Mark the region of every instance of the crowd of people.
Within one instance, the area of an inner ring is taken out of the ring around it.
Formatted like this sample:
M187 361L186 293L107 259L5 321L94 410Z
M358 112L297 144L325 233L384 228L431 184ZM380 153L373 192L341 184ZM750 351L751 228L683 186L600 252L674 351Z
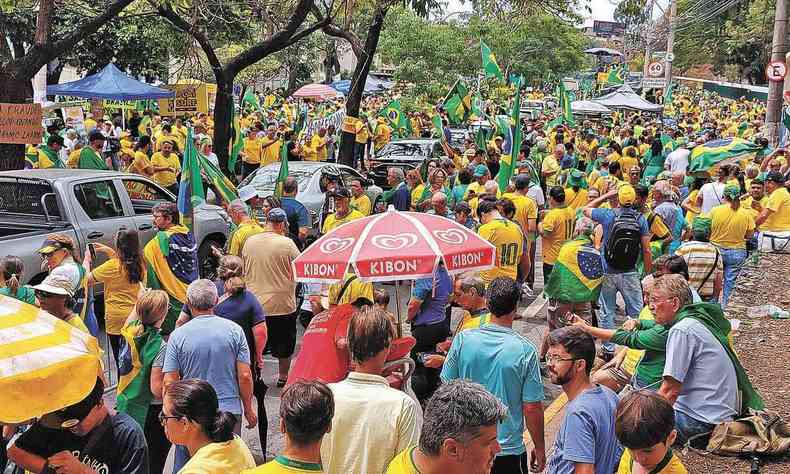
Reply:
M416 169L389 168L382 202L372 204L361 181L330 178L318 224L297 197L300 182L292 176L283 182L281 196L261 196L253 187L240 187L237 200L222 203L235 227L224 249L217 249L217 280L200 279L194 234L181 222L176 204L160 203L152 210L157 236L145 244L134 229L119 229L113 246L95 246L105 263L96 266L90 253L62 234L49 235L39 251L50 272L43 282L32 287L21 285L22 261L10 255L0 262L0 293L38 306L82 331L92 331L81 316L86 288L104 283L104 327L119 376L142 377L141 391L119 391L114 408L104 393L103 376L85 400L24 427L5 426L9 459L30 472L161 473L173 445L173 473L240 473L318 472L343 473L576 473L687 472L671 449L763 404L731 347L727 305L748 255L773 249L790 239L790 199L786 150L770 148L760 135L763 106L756 102L726 99L680 89L667 109L673 120L616 114L611 121L545 126L551 116L525 121L514 173L501 181L503 137L495 133L483 147L470 135L459 148L450 144L447 118L441 108L443 158ZM487 271L451 276L441 263L432 277L413 281L403 323L390 312L389 293L349 273L336 285L299 284L292 263L317 235L382 210L388 204L399 210L434 213L454 220L496 246L495 266ZM121 154L106 151L107 134L93 130L81 152L72 133L50 135L34 163L42 169L67 149L66 167L127 170L145 175L176 193L187 124L153 119L147 136L120 130ZM320 129L312 136L293 136L292 124L278 119L280 111L244 114L245 143L241 155L241 175L283 158L322 161L337 160L337 131ZM271 383L283 389L278 413L286 447L273 459L259 467L241 436L241 425L256 429L265 457L269 422L263 400ZM691 149L728 136L754 139L760 150L708 169L707 175L689 173ZM548 301L547 330L539 348L513 327L520 303L541 289ZM372 154L400 133L381 116L356 131L355 166L363 171ZM553 447L546 447L543 411L545 378L562 388L569 402ZM210 158L211 118L201 113L190 121L197 147ZM420 113L411 116L413 134L430 133L430 116ZM277 379L264 381L265 353L278 360ZM374 118L385 99L372 99L362 108ZM306 328L297 353L297 323ZM453 327L453 307L463 315Z

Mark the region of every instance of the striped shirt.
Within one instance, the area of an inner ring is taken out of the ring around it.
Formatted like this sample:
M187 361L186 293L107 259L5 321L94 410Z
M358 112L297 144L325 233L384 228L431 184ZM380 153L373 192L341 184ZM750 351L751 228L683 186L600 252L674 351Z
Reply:
M722 271L723 267L722 258L715 246L709 242L691 241L682 244L675 253L682 256L685 260L687 264L689 273L689 286L697 290L701 298L706 300L712 297L714 293L714 287L715 273Z

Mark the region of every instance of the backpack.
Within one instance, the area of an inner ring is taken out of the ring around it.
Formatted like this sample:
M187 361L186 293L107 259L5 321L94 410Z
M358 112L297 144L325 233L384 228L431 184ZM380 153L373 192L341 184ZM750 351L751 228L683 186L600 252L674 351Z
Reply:
M604 251L604 257L609 267L619 271L630 271L635 269L641 250L641 229L638 220L639 214L635 210L628 208L623 208L618 211L615 209L615 218Z

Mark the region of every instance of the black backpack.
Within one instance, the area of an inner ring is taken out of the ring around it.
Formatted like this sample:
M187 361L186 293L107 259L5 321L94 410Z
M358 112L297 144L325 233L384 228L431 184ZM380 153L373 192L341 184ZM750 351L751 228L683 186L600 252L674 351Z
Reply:
M615 217L604 252L604 257L609 267L619 271L630 271L635 269L641 250L641 229L638 221L639 213L631 208L622 208L614 211Z

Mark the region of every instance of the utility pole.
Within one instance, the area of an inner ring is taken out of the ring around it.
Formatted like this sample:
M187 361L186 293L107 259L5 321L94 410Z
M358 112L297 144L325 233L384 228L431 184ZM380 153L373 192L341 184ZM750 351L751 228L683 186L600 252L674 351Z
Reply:
M777 144L779 133L778 134L783 98L783 82L779 81L769 81L769 85L765 124L765 134L772 146ZM787 51L787 0L777 0L776 4L772 46L771 61L777 61L784 62Z
M648 78L648 68L651 58L652 33L654 32L654 26L652 23L654 3L654 0L651 0L647 6L648 14L645 31L645 53L643 65L643 79Z
M665 79L668 87L672 77L672 66L675 31L675 19L677 15L677 0L671 0L668 22L669 29L667 41L665 68Z

